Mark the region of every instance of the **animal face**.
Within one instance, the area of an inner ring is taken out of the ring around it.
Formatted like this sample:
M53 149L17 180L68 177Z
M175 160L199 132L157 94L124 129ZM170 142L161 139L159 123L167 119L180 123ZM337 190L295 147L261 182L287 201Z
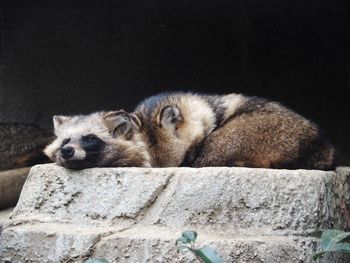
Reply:
M71 116L54 116L53 119L56 140L45 149L45 154L59 165L69 168L78 169L93 167L118 166L149 166L149 160L147 152L144 145L137 135L138 125L137 120L124 111L114 111L110 112L99 112L87 115Z

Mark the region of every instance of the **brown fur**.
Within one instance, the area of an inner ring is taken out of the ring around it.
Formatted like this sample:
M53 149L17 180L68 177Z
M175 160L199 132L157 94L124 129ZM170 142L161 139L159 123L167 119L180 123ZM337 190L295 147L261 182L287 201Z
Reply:
M136 109L134 114L140 120L141 126L141 136L146 144L151 160L152 167L167 167L171 166L175 167L180 165L189 149L194 147L198 144L202 142L205 137L212 131L215 126L215 117L208 103L199 96L188 93L176 93L174 94L163 94L149 98L142 102Z
M149 151L152 166L157 167L185 165L197 167L214 166L236 166L295 169L320 169L324 170L335 169L335 151L332 145L324 138L316 125L278 103L268 101L263 99L233 94L222 96L215 96L197 95L185 93L174 93L172 94L163 94L147 99L138 106L134 114L139 118L142 124L140 131ZM169 125L161 125L160 116L163 109L170 106L175 107L179 109L180 118ZM214 120L207 121L207 125L199 125L202 121L212 111ZM192 114L196 110L196 114Z
M242 114L233 118L206 138L201 149L193 162L193 167L212 166L239 166L254 167L295 169L299 168L328 170L335 168L335 152L333 147L322 136L316 125L278 104L270 102L258 110Z

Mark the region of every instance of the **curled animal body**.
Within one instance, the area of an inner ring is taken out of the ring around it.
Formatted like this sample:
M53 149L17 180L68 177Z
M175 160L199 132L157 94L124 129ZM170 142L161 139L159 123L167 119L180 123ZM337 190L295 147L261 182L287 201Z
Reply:
M317 125L279 103L256 97L249 97L239 94L230 94L221 96L186 93L164 93L147 99L138 106L133 114L137 117L142 125L140 132L148 150L152 166L160 167L169 166L191 166L195 167L216 166L234 166L295 169L314 169L329 170L335 168L335 150L325 137Z
M336 154L334 148L327 140L317 125L278 103L255 97L248 97L240 94L214 95L175 92L161 94L147 98L138 105L132 114L124 111L98 112L87 115L71 116L53 116L56 140L45 149L45 153L55 162L69 168L78 168L112 166L163 167L191 166L195 167L216 166L236 166L289 169L314 169L329 170L335 168L335 159Z

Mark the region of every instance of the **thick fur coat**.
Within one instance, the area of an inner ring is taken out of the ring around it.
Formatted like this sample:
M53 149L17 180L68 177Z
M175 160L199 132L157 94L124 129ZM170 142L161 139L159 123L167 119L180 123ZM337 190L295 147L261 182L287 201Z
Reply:
M58 116L54 117L55 131L57 138L45 151L48 156L57 163L70 168L81 168L99 166L128 166L161 167L191 166L195 167L216 166L236 166L290 169L316 169L327 170L334 169L336 164L336 154L334 148L327 140L317 125L278 103L255 97L249 97L239 94L232 94L220 96L177 92L179 93L164 93L148 98L139 104L133 113L123 111L99 112L84 116L74 116L70 117ZM90 144L87 138L92 138Z

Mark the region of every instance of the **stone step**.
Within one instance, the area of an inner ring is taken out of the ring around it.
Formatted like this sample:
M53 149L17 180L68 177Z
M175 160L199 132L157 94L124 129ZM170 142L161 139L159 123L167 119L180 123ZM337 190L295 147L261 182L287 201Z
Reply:
M317 238L301 237L271 236L230 236L223 232L209 233L199 229L195 229L199 234L198 241L196 241L196 247L207 245L215 249L223 260L223 262L290 262L311 261L311 257L318 244ZM100 240L95 247L92 256L106 258L110 263L121 262L197 262L191 254L180 255L176 252L175 243L176 239L182 235L180 229L169 229L165 227L151 226L153 227L135 227L106 237ZM326 260L335 260L342 263L342 259L332 256Z
M349 202L349 194L350 168L340 168L335 172L330 172L311 170L281 170L219 167L213 168L95 168L78 171L65 169L54 164L33 166L24 186L18 203L9 221L5 225L0 238L0 257L11 262L53 262L81 262L89 256L98 256L106 258L111 262L188 262L188 258L179 258L174 247L174 242L181 232L188 229L197 230L200 236L199 243L215 246L227 262L311 262L311 257L317 250L318 238L323 230L342 227L342 218L339 207L340 197ZM323 262L348 262L340 255L330 255Z
M79 226L49 223L27 224L9 227L2 236L3 247L1 253L3 262L17 263L22 262L82 262L89 258L105 258L109 263L140 262L196 262L191 254L180 254L176 252L175 241L181 234L181 230L172 228L155 226L138 226L129 228L123 231L116 231L112 228ZM215 249L220 255L224 262L264 262L268 263L273 262L312 262L311 258L318 246L318 239L313 237L281 236L239 236L231 237L224 233L208 233L197 228L199 235L195 245L199 247L207 245ZM326 262L348 262L345 255L327 255Z
M233 232L254 233L258 230L266 234L277 233L284 235L289 233L303 235L318 233L323 229L339 225L339 196L349 196L349 186L346 182L349 173L299 170L280 170L237 168L170 168L156 169L134 168L98 168L75 171L65 169L55 165L40 165L33 168L26 183L11 219L24 219L29 218L48 221L74 223L92 225L111 225L120 221L138 222L142 220L149 224L178 227L206 227L210 230L223 230Z

